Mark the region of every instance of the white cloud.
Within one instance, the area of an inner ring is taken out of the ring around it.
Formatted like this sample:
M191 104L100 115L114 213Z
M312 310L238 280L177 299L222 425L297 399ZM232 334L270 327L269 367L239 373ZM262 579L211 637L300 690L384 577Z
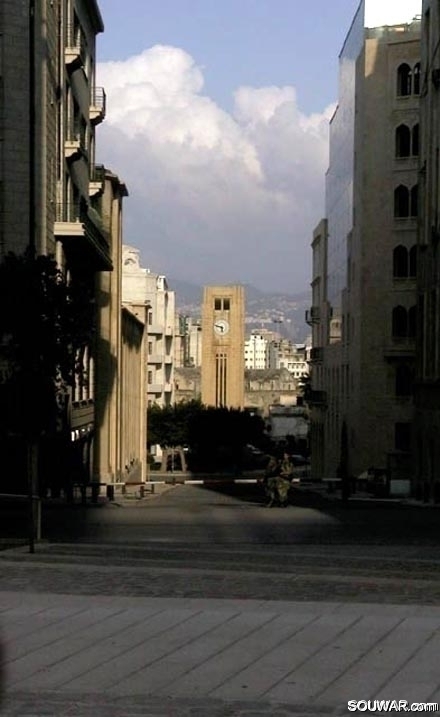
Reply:
M125 204L125 242L139 247L145 266L169 276L203 284L238 282L251 283L263 289L293 292L302 290L310 284L310 243L313 229L324 211L324 175L327 168L329 108L320 115L306 116L299 110L294 87L237 88L233 114L228 114L203 93L203 73L187 53L175 47L155 46L125 61L100 64L98 71L99 83L105 87L108 100L107 119L98 131L98 157L127 183L130 195Z

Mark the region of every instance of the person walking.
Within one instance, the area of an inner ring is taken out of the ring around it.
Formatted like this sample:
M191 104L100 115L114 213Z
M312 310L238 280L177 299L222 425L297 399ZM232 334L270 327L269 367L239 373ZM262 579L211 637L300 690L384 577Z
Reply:
M279 473L279 461L276 457L271 455L265 469L263 481L265 492L269 500L266 507L272 507L278 499L277 486L277 480Z
M279 468L279 474L277 480L277 489L279 505L285 508L288 504L288 496L293 474L293 466L288 453L285 452Z

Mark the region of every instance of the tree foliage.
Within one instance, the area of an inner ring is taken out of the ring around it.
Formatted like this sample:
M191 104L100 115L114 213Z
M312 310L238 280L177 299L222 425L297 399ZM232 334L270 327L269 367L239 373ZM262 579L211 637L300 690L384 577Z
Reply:
M264 430L264 421L259 417L242 410L222 408L207 407L196 400L163 408L154 405L148 409L148 445L159 444L163 447L184 446L189 447L189 468L194 471L215 470L226 470L241 471L245 447L249 444L265 449L268 440Z
M2 372L0 387L2 403L6 410L2 410L0 419L2 432L25 433L33 432L37 434L53 429L56 416L56 394L71 384L76 370L75 359L79 347L86 344L90 339L92 327L89 295L79 286L67 283L53 256L36 256L30 251L22 255L8 254L0 264L0 357Z

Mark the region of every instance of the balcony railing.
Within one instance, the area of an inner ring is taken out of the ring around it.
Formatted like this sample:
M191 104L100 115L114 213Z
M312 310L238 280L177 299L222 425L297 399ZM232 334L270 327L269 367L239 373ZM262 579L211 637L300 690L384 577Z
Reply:
M92 261L102 270L112 270L112 265L110 254L109 238L98 213L83 200L82 201L57 203L54 232L57 239L69 245L71 251L81 254L84 259Z
M80 68L84 63L86 55L86 42L80 27L75 23L68 23L67 30L65 52L65 62L70 71Z
M105 117L106 113L106 95L105 91L103 87L95 87L92 91L90 109L90 119L93 124L97 124L103 121Z
M104 189L105 173L105 169L103 165L95 165L91 171L90 175L89 186L89 197L95 197L101 195Z

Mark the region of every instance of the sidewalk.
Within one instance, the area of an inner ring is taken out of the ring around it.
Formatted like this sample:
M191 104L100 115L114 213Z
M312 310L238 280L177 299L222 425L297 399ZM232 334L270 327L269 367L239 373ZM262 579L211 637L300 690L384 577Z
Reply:
M136 717L154 715L225 717L233 715L256 716L347 714L347 700L392 699L414 702L440 702L440 679L437 663L440 649L440 607L313 602L78 596L3 591L0 595L0 632L4 650L7 696L0 711L3 717L80 715L90 717Z

